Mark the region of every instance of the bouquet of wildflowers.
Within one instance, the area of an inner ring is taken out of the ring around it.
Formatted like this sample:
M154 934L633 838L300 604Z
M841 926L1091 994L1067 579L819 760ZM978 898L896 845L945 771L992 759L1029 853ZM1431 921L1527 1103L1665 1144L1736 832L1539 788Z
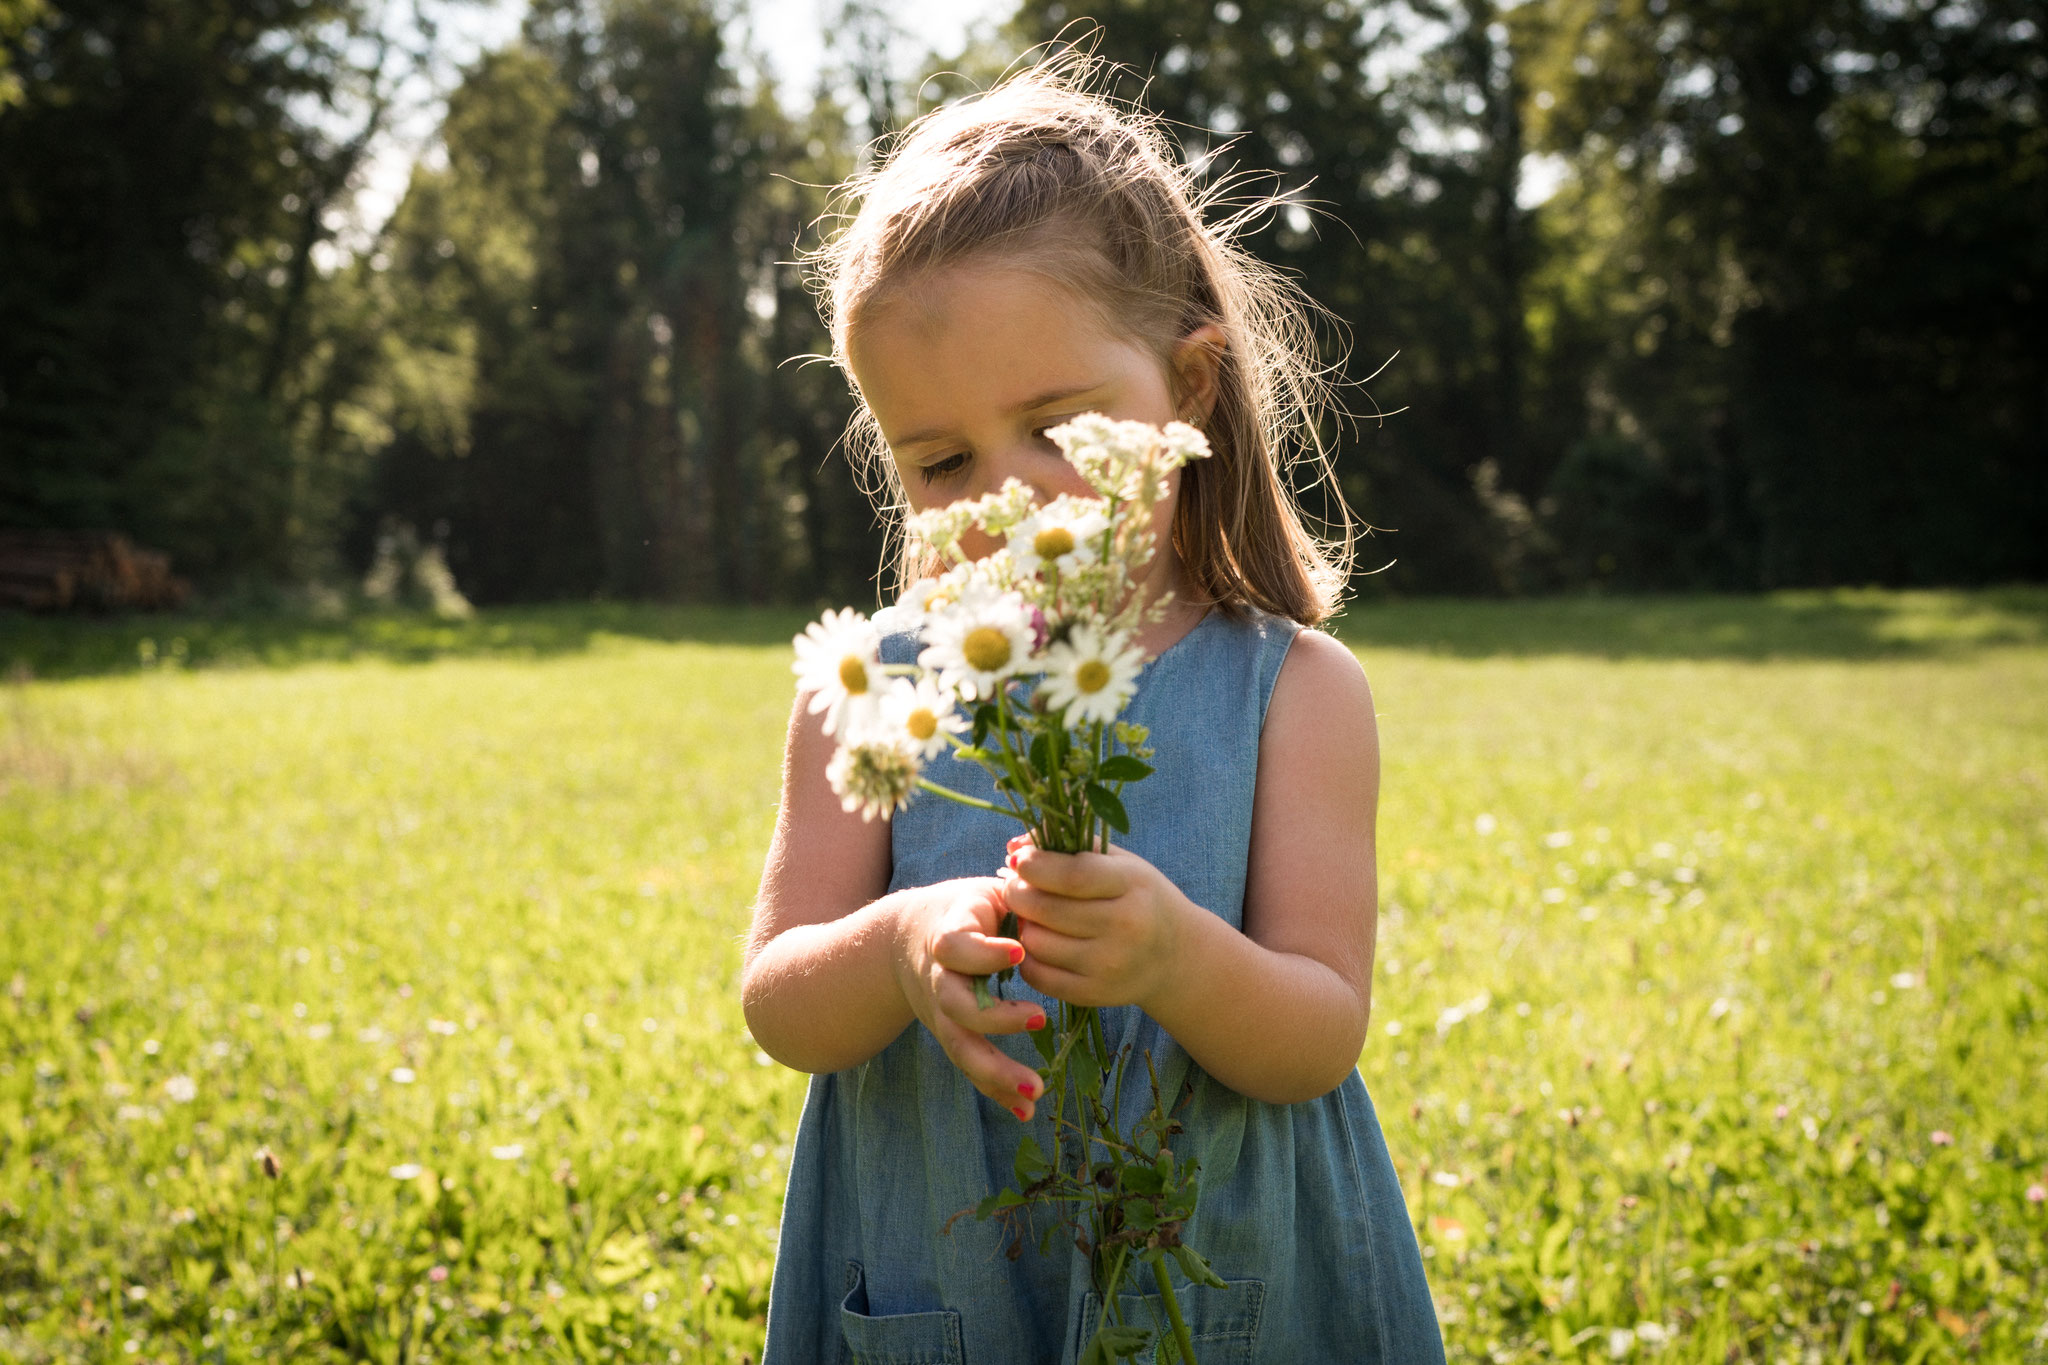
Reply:
M1160 428L1088 414L1048 432L1095 494L1035 504L1031 489L1014 479L989 496L915 515L908 529L949 565L871 620L854 611L829 611L796 639L796 672L837 744L826 775L848 811L887 819L919 790L1012 816L1049 852L1083 852L1130 828L1120 791L1151 774L1146 729L1120 720L1144 660L1135 636L1164 609L1136 590L1155 549L1151 524L1174 469L1210 453L1202 432L1179 422ZM1131 1057L1110 1052L1096 1009L1064 1004L1033 1036L1053 1120L1053 1152L1024 1134L1013 1165L1017 1183L980 1204L976 1216L1005 1218L1018 1254L1019 1218L1036 1206L1054 1214L1043 1244L1065 1229L1087 1256L1105 1310L1082 1364L1142 1356L1158 1340L1157 1359L1194 1363L1192 1345L1167 1273L1170 1256L1193 1283L1223 1284L1179 1234L1197 1202L1197 1165L1176 1158L1169 1141L1180 1132L1143 1056L1154 1104L1132 1132L1119 1131L1119 1102ZM980 801L927 780L924 765L949 749L991 772L997 800ZM1142 1262L1149 1264L1167 1321L1123 1322L1119 1291ZM882 635L913 631L924 644L915 666L884 666L879 654ZM992 553L970 560L961 542L973 530L1000 544ZM974 984L985 1006L992 990L985 977ZM1000 926L1007 937L1018 932L1013 914Z

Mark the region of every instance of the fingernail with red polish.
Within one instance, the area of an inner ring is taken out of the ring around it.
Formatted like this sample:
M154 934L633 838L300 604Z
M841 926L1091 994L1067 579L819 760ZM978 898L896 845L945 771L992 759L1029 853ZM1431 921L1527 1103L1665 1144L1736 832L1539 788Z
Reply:
M1025 1107L1021 1106L1013 1107L1012 1112L1019 1120L1028 1121L1031 1112Z
M1021 945L1013 945L1009 951L1009 959L1012 965L1020 964L1025 957L1025 952Z
M1046 1016L1042 1013L1038 1013L1031 1016L1026 1022L1025 1027L1027 1031L1036 1031L1045 1027L1046 1023Z
M1027 1081L1019 1084L1017 1088L1019 1093L1026 1097L1027 1099L1036 1097L1035 1082L1031 1082Z

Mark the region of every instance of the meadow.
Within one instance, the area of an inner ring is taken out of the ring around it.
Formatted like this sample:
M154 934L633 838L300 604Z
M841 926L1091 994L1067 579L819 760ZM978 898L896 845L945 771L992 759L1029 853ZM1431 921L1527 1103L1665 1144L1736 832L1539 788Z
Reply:
M0 1359L15 1361L742 1361L758 1355L784 1171L804 1083L753 1047L736 1000L741 936L773 813L796 614L591 606L483 613L478 619L199 617L78 622L0 618ZM1374 680L1385 752L1381 927L1371 1040L1361 1060L1420 1231L1452 1361L2048 1361L2048 591L1361 605L1337 626Z

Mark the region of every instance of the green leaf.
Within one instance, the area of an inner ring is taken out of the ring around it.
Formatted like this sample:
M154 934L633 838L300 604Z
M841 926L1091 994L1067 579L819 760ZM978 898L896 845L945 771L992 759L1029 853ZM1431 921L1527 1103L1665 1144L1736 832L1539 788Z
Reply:
M1129 819L1124 807L1117 795L1097 782L1089 782L1085 788L1086 797L1090 806L1105 823L1118 832L1129 834Z
M971 977L978 1008L987 1009L998 1003L998 999L990 989L987 975Z
M1105 760L1099 770L1099 777L1104 781L1126 782L1140 780L1152 774L1155 769L1129 754L1119 754Z
M1164 1178L1156 1168L1134 1164L1124 1166L1122 1181L1123 1187L1134 1193L1146 1195L1159 1194L1164 1188Z
M1150 1344L1153 1335L1150 1329L1130 1324L1101 1325L1088 1349L1091 1356L1105 1361L1126 1358L1144 1351Z
M998 717L997 707L992 703L985 703L976 708L973 718L971 737L972 744L977 750L983 744L990 730L995 727ZM960 750L960 754L966 754L968 750Z
M985 766L992 765L996 760L996 756L992 751L976 746L964 746L954 751L954 756L960 760L975 762Z
M1226 1284L1199 1254L1185 1244L1177 1244L1171 1250L1186 1277L1191 1283L1217 1288L1226 1288Z
M1022 1206L1027 1202L1021 1193L1015 1189L1007 1188L980 1201L975 1207L975 1217L984 1220L1003 1210Z
M1040 776L1049 780L1054 774L1054 758L1050 736L1045 733L1040 733L1032 740L1029 750L1029 761L1031 766Z
M1013 1170L1020 1187L1028 1187L1049 1172L1051 1167L1032 1134L1027 1132L1021 1137L1013 1162Z

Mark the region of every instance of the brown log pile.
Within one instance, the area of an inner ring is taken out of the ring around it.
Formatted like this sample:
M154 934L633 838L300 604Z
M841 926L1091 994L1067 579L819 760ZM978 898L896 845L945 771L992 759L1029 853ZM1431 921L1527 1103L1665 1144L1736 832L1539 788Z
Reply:
M42 611L89 610L155 610L181 607L190 595L190 584L172 574L169 555L139 547L120 533L101 531L0 530L0 606Z

